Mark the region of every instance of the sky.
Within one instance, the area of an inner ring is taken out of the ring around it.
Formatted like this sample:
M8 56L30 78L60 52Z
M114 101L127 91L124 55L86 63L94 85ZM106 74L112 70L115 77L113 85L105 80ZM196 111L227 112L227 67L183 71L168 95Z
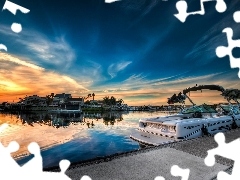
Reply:
M12 2L30 10L27 14L17 11L16 16L7 10L2 10L0 14L0 44L7 46L7 51L1 49L0 56L0 101L16 102L19 98L36 94L42 96L52 93L71 93L73 97L85 97L91 93L95 93L95 99L101 100L104 96L112 96L122 100L129 105L158 105L167 104L167 98L189 87L206 84L213 84L220 85L227 89L232 88L240 88L240 80L238 76L239 69L230 67L229 57L220 58L216 56L215 49L219 46L228 46L226 34L221 31L228 26L233 29L233 39L240 39L240 23L236 23L233 19L233 13L240 9L240 1L230 0L226 1L227 10L221 14L215 10L216 1L204 2L205 15L189 15L184 23L179 21L174 15L178 13L176 6L176 0L122 0L111 3L106 3L102 0L36 0L32 1L24 0L12 0ZM225 102L219 92L204 91L204 94L196 93L191 96L196 104ZM188 12L200 11L200 0L188 0ZM11 26L13 22L22 24L22 30L19 34L12 31ZM236 58L240 57L239 49L234 49L233 54ZM4 5L5 1L0 0L0 8Z

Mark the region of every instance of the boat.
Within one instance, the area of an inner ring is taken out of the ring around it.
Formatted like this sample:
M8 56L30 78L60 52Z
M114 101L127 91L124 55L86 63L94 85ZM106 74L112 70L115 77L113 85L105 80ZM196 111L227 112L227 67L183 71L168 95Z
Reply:
M56 110L51 110L48 112L57 113L64 113L62 114L66 113L64 114L73 113L82 113L82 110L80 109L75 110L61 109L54 109Z
M240 91L236 89L226 89L226 91L223 87L216 85L202 85L200 86L196 86L184 90L177 95L175 94L170 98L168 98L168 104L180 103L185 104L185 100L188 99L192 104L192 106L188 108L182 108L180 112L176 114L163 116L152 118L144 118L139 120L139 126L136 132L129 136L135 140L142 144L155 145L159 145L165 143L196 138L206 135L212 135L221 132L227 131L236 128L240 127L240 116L239 103L237 100L240 96ZM200 105L196 105L187 95L191 91L195 91L202 90L204 89L213 90L217 90L222 92L222 96L228 101L228 105L221 104L216 108L210 105L204 104ZM230 101L233 100L238 103L234 106Z

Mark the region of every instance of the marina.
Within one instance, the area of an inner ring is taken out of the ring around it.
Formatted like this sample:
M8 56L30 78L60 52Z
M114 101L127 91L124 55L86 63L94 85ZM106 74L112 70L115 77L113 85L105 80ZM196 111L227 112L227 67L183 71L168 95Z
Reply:
M73 163L84 161L117 153L128 152L133 150L142 149L141 145L128 137L138 126L138 120L142 117L155 117L160 114L157 112L134 112L110 113L111 112L102 114L96 113L74 116L76 117L66 115L66 116L55 113L32 113L12 114L2 113L0 114L1 124L6 122L10 125L6 130L0 133L0 137L2 144L6 146L10 141L15 140L20 144L20 149L15 153L13 155L21 165L32 158L27 149L28 144L32 142L36 142L40 145L43 158L43 162L44 168L55 166L58 166L59 161L64 158L69 160Z
M177 95L175 94L170 98L168 99L168 103L185 103L185 99L188 99L192 104L192 106L188 108L184 108L178 113L172 115L164 116L160 116L156 118L144 118L139 120L138 132L136 132L129 137L139 142L144 144L159 145L167 141L169 142L178 141L182 139L188 139L197 138L206 135L211 135L215 134L219 132L223 132L240 127L240 112L238 99L240 94L240 90L236 89L225 90L223 87L215 85L202 85L200 86L195 86L182 91L184 92ZM200 105L196 105L186 94L191 91L204 90L202 89L217 90L222 92L222 96L228 101L228 105L220 104L214 107L206 104ZM236 101L236 105L233 105L230 101L232 100Z
M2 172L2 177L9 176L8 179L50 179L95 180L189 180L240 179L237 157L240 150L240 63L240 30L240 1L214 0L199 0L195 2L184 0L173 1L169 0L87 0L75 1L52 0L30 1L26 0L16 1L7 0L1 3L2 9L0 21L1 28L0 57L0 152L0 165Z
M183 94L174 95L168 99L168 104L167 109L162 108L154 110L145 105L144 111L135 110L121 111L117 110L101 111L87 111L82 109L84 103L80 105L79 101L75 104L63 103L70 100L68 98L59 105L51 105L50 109L44 110L26 111L26 109L19 111L18 107L15 111L3 110L0 114L1 124L8 123L9 127L0 134L1 141L5 146L13 139L17 141L20 145L20 150L12 154L20 165L24 164L32 158L27 149L28 144L34 141L38 143L41 149L41 153L43 158L43 165L44 169L56 167L61 159L68 159L73 164L90 161L118 154L126 153L151 147L171 144L180 142L184 140L195 139L206 136L211 136L219 132L226 132L240 127L240 114L238 98L239 94L239 90L235 89L224 89L220 86L214 85L200 85L183 91ZM205 104L199 105L194 104L192 100L186 95L190 91L203 90L201 89L220 90L222 94L229 104L209 105ZM186 98L192 103L192 106L184 106ZM41 99L41 103L46 102L35 95L25 100L36 98ZM172 106L173 103L182 103L182 105L176 106ZM234 106L230 101L232 100L236 101ZM107 106L111 108L115 106Z

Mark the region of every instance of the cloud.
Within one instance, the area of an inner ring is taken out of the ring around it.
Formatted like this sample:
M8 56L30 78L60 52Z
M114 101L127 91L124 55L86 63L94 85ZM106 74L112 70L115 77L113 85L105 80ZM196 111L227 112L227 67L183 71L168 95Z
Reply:
M30 95L37 94L43 96L52 93L61 93L65 92L67 93L73 91L75 92L74 96L79 96L79 92L80 93L88 91L88 90L71 77L47 70L38 66L36 66L30 63L27 63L19 58L14 57L14 56L3 53L1 53L0 64L0 75L1 73L0 82L0 94L4 94L4 96L0 96L0 101L5 101L11 99L16 99L16 96L21 97L25 96L26 94Z
M108 67L108 73L111 77L112 78L116 77L118 73L119 72L124 70L128 65L132 63L131 61L125 61L121 62L112 64Z
M193 59L196 63L196 65L204 65L209 63L215 59L213 58L217 58L216 53L216 48L219 46L228 46L227 43L227 38L225 33L222 33L222 30L227 27L231 27L232 28L234 32L234 36L239 36L240 32L239 25L236 23L232 24L233 18L233 16L232 9L237 2L232 2L227 10L231 12L230 13L226 15L223 19L219 20L219 22L213 25L197 42L193 47L191 51L185 56L185 59L191 60L192 63Z
M59 67L68 69L72 64L76 57L72 47L67 43L64 37L56 38L54 39L56 40L50 40L40 34L35 34L34 37L28 36L27 35L26 40L18 39L17 42L26 46L27 50L34 55L38 57L39 60L47 64L55 65L55 66L59 68ZM30 34L33 32L29 32Z
M8 54L4 53L0 53L0 61L10 61L18 64L21 65L29 67L33 69L39 70L43 70L45 69L41 67L33 64L26 61L20 60L20 59Z
M50 38L41 33L34 30L25 29L21 33L17 34L10 31L6 26L2 25L0 27L0 34L3 34L6 38L7 36L8 44L5 45L7 46L12 46L21 48L21 52L28 52L24 54L21 54L25 56L27 55L28 58L31 58L31 60L38 64L45 65L50 65L62 70L70 68L72 64L76 58L75 52L68 42L67 42L65 37L63 36L55 36L54 38ZM8 47L9 51L11 47Z
M122 1L121 6L124 10L127 10L131 12L132 11L137 11L141 12L140 17L136 20L138 21L152 10L159 2L160 1L154 0L149 1L145 0L139 0L137 1L133 0L129 0L127 1Z
M167 104L167 98L171 97L174 93L178 93L186 88L195 86L196 84L201 85L207 85L213 84L222 86L227 89L230 88L238 88L240 85L239 79L236 78L236 74L232 71L226 71L228 72L215 73L206 75L198 76L192 76L184 77L180 75L176 76L166 77L157 79L149 80L146 75L140 74L135 74L126 79L125 81L121 82L121 86L119 86L119 83L111 84L103 86L102 87L98 86L94 91L96 95L96 98L101 99L106 96L113 96L118 99L122 98L126 104L133 105L149 105L147 104L158 105ZM222 96L220 96L220 92L214 92L206 90L203 94L199 94L195 95L192 92L194 98L194 102L198 104L207 103L209 102L214 103L225 102ZM188 100L185 102L189 104Z

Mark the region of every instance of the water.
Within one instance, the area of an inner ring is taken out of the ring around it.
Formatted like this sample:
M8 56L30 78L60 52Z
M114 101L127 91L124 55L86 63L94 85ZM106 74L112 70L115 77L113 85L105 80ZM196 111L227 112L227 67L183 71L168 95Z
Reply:
M143 117L155 117L164 114L160 112L122 112L120 113L116 112L112 113L99 114L69 115L61 116L57 114L40 113L22 114L0 114L0 124L4 123L8 123L9 127L0 133L0 138L3 145L6 146L13 140L17 141L20 145L20 150L12 154L20 165L22 165L32 158L27 149L28 144L32 142L37 142L41 148L41 152L43 159L43 164L44 168L58 166L60 161L63 159L67 159L71 162L78 162L117 153L127 152L133 150L139 149L140 147L139 143L129 138L130 134L138 128L138 120Z

